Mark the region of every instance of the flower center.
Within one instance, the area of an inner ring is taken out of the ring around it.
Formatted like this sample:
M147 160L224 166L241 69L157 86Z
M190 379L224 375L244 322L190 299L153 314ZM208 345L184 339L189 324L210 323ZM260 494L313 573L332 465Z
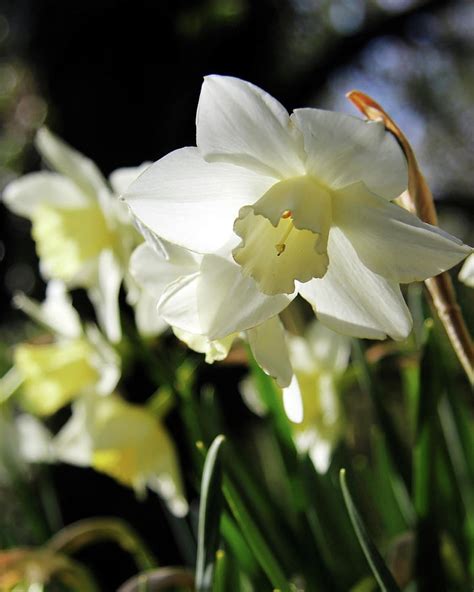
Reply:
M234 224L234 232L243 239L240 244L233 252L234 259L241 267L243 273L255 279L261 291L270 295L293 292L295 288L294 281L305 282L324 275L328 267L327 243L331 220L331 197L329 191L311 177L303 176L285 180L275 184L252 206L243 206Z

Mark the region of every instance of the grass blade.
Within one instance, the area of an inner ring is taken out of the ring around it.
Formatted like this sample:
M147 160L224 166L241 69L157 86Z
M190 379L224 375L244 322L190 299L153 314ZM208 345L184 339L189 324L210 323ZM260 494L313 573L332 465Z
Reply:
M356 507L354 503L346 482L345 470L341 468L340 475L340 483L344 499L349 516L358 540L373 573L382 591L383 592L400 592L400 590L378 551L368 534Z
M236 520L239 525L250 548L254 554L257 560L268 577L273 586L282 592L291 592L287 579L280 566L266 542L259 529L251 517L243 501L235 488L230 481L225 479L223 489L225 498Z
M206 456L203 472L201 490L201 497L198 528L198 541L196 571L196 592L209 592L212 588L214 568L219 541L219 529L222 506L222 494L221 490L222 474L220 459L220 454L225 437L219 434L212 443Z

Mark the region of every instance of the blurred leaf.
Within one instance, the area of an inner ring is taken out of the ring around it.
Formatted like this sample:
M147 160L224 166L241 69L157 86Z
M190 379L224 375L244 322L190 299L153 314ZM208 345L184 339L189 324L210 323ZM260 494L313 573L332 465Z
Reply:
M224 487L224 495L229 506L246 539L249 546L274 587L284 592L291 592L288 582L282 569L266 542L264 537L251 516L236 489L229 480L225 480Z
M388 449L392 463L403 479L408 488L411 482L411 473L409 456L405 447L393 423L392 419L383 404L383 397L380 389L372 374L367 362L359 340L353 339L354 363L359 367L359 380L360 386L369 396L373 405L380 427L385 436Z
M390 537L400 533L409 528L413 527L416 519L415 512L409 494L406 489L405 484L396 471L395 471L388 452L385 435L377 428L374 428L372 435L372 448L374 452L375 462L375 494L374 498L376 502L383 519L386 533Z
M226 510L222 515L221 522L221 533L233 555L235 556L241 570L245 571L251 579L258 579L260 569L258 564L239 528Z
M421 363L420 386L418 393L416 421L416 433L413 454L413 497L417 516L415 568L420 592L429 591L444 591L446 587L440 553L439 521L436 500L437 496L432 494L437 491L436 468L440 452L439 442L441 438L437 417L437 406L443 390L442 365L442 358L437 347L435 331L431 331L426 344Z
M463 510L463 523L461 527L464 532L466 543L468 559L468 568L471 578L474 579L474 497L473 484L469 469L468 462L466 457L461 439L461 432L458 430L453 412L448 398L444 397L440 402L439 407L439 418L448 453L453 469L455 483L459 493L459 497Z
M220 454L225 437L221 435L214 440L207 453L203 471L200 500L200 505L198 529L198 541L196 571L196 592L209 592L212 588L214 565L219 542L219 528L222 506L222 494L221 490L222 474L220 459Z
M115 518L93 518L79 521L67 526L52 537L47 545L49 550L66 554L73 554L79 551L82 547L110 539L114 541L125 551L133 557L138 567L142 570L151 569L157 565L156 559L137 533L125 521Z
M355 506L346 482L345 470L341 468L340 475L340 482L347 510L357 537L371 569L382 591L383 592L400 592L400 591L391 573L385 564L377 549L370 538Z
M241 578L237 567L229 554L220 548L216 554L215 571L212 592L241 592Z

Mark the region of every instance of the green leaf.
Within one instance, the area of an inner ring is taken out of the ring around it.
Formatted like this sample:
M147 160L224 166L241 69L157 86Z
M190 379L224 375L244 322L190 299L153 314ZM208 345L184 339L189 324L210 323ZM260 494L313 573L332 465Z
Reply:
M196 592L207 592L212 590L212 586L214 567L219 541L219 528L222 505L222 494L221 490L222 474L220 459L220 454L225 437L219 434L215 439L210 447L206 457L203 472L201 488L201 497L198 527L198 541L196 571Z
M240 527L249 546L262 568L265 572L273 586L284 592L291 592L287 579L283 571L246 507L242 499L236 489L228 479L225 479L223 489L225 498L236 520Z
M400 590L378 551L368 534L352 498L346 482L345 470L341 468L340 475L340 483L344 499L348 513L358 540L373 573L382 591L383 592L400 592Z
M354 363L358 369L360 388L368 394L374 407L378 423L386 437L386 443L393 465L397 470L403 479L408 489L411 481L411 469L409 456L391 417L383 403L383 394L372 374L371 369L367 363L363 349L359 340L355 339L353 341Z
M440 522L443 520L440 507L433 492L438 491L441 474L442 435L437 416L437 407L444 388L443 363L436 337L436 333L433 329L429 334L421 362L420 385L417 398L416 431L413 455L413 492L414 504L417 515L416 538L415 569L419 589L433 591L446 589L440 550Z

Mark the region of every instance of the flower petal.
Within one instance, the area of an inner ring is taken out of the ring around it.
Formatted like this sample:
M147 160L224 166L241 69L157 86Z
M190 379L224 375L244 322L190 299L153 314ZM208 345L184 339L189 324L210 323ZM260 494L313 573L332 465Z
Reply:
M3 200L6 206L16 214L30 219L37 208L43 205L59 206L63 208L78 208L87 207L89 199L71 180L59 174L47 172L39 172L26 175L9 183L3 193Z
M360 182L337 193L334 200L334 220L351 242L362 262L375 273L400 283L407 283L415 281L421 281L445 271L461 261L472 249L454 237L436 227L425 223L404 209L381 198L368 191Z
M193 253L185 249L171 245L165 245L167 258L161 255L147 243L143 243L134 250L130 259L129 269L133 277L139 285L145 288L156 297L157 302L166 287L166 286L177 279L181 276L188 275L195 272L199 269L200 261L200 256Z
M282 324L278 316L274 316L266 321L248 330L247 335L250 347L257 363L266 373L275 378L280 387L288 387L293 376L293 372L289 357L289 353L285 339L285 332Z
M73 306L71 297L67 292L63 282L56 280L51 280L47 284L45 300L41 303L31 299L23 293L14 294L13 302L15 307L21 310L32 319L45 327L54 334L68 338L74 338L79 337L82 332L80 317L76 310Z
M282 311L294 297L294 295L267 296L261 293L252 279L244 277L235 263L225 258L214 255L207 255L203 259L199 272L180 278L166 288L158 306L158 310L168 323L190 333L205 335L212 340L223 338L233 333L248 329L259 324Z
M308 156L306 164L307 171L334 190L362 180L373 192L388 199L392 199L398 196L407 188L408 180L407 162L401 149L393 135L385 130L382 122L368 122L349 115L316 109L297 109L292 116L296 125L304 135L305 150Z
M94 199L97 193L107 187L106 181L93 161L86 157L53 134L48 128L44 127L37 132L35 143L38 150L50 167L59 173L71 179L81 190Z
M119 196L125 192L132 182L148 168L153 163L149 162L145 162L140 165L135 167L124 167L114 170L110 175L109 180L113 190Z
M220 361L226 358L232 346L233 342L236 337L236 334L231 334L223 339L215 340L209 340L206 336L193 334L181 330L174 326L173 331L176 337L187 345L191 349L199 353L205 354L205 362L211 364L216 361Z
M215 251L232 237L232 225L240 207L257 201L276 180L257 174L249 170L226 163L207 163L196 148L183 148L169 154L155 163L134 181L125 193L124 198L140 221L160 237L178 245L203 253Z
M268 296L259 291L255 281L242 275L240 269L234 262L218 256L209 255L204 258L201 266L200 279L198 290L198 301L200 318L206 334L212 339L222 338L232 333L248 329L256 326L282 311L291 301L296 294L286 295Z
M404 340L411 331L412 321L410 313L403 299L398 284L373 273L362 263L350 241L339 228L333 227L330 233L328 247L330 265L323 279L316 279L299 286L299 292L315 309L318 319L331 329L350 336L375 339L384 339L387 335L397 340Z
M470 287L474 287L474 254L471 254L467 259L460 271L459 276L459 280L466 284L466 285Z
M311 324L306 333L306 337L308 345L311 349L315 365L320 372L325 372L336 375L345 371L348 366L351 352L351 341L348 337L332 331L321 323L315 322Z
M123 277L123 271L117 258L111 250L103 250L99 256L98 273L98 280L97 284L90 288L88 292L90 299L94 305L99 324L109 340L113 343L118 343L122 335L120 319L119 300L118 302L120 288Z
M301 136L291 123L288 113L278 101L256 86L240 79L213 75L205 77L201 92L196 119L197 131L197 146L207 161L220 160L247 167L265 174L281 178L304 174L304 155Z

